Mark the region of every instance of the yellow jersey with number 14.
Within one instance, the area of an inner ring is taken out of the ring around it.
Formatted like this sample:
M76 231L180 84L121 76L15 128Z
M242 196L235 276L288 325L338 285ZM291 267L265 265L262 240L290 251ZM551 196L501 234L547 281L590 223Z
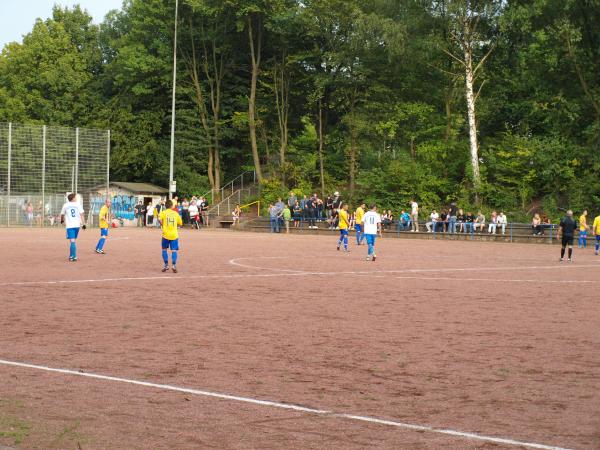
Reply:
M159 218L162 228L162 237L168 240L174 240L178 239L178 226L182 226L182 220L180 215L176 212L171 209L167 209L160 212Z

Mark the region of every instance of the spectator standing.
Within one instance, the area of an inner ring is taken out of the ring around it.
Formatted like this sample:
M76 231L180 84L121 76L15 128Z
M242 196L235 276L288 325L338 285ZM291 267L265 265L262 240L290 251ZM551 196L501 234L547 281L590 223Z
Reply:
M241 208L239 204L236 204L236 206L233 211L232 214L232 218L233 222L232 226L240 225L239 224L241 218L242 212Z
M507 218L505 214L501 211L497 219L497 225L500 226L502 235L505 235L507 223Z
M448 230L451 234L455 234L456 232L456 225L458 217L458 209L455 202L452 202L449 209L448 226L449 230Z
M295 228L298 228L300 224L300 221L302 217L302 209L299 202L297 200L293 209L294 225Z
M190 222L189 206L190 204L187 198L184 198L181 204L181 208L182 220L184 224L189 224Z
M531 223L532 231L533 235L540 235L542 230L541 223L541 219L539 214L535 213Z
M150 202L147 207L146 216L146 226L151 228L154 224L154 205Z
M561 254L560 261L563 261L565 253L566 248L568 245L568 261L572 263L573 244L575 229L577 228L577 224L573 218L573 210L568 210L566 216L561 220L559 225L558 236L561 241Z
M279 233L279 209L272 203L270 203L269 206L268 213L269 211L270 223L270 227L271 233Z
M333 197L330 195L327 196L325 204L326 216L329 221L330 220L332 216L333 210Z
M290 191L287 201L287 204L290 210L291 211L292 211L298 199L293 191Z
M333 209L339 211L342 207L343 202L339 192L336 191L334 194L333 199Z
M418 232L419 230L418 218L419 208L418 204L413 198L410 203L411 209L411 231L414 232Z
M188 211L189 212L190 222L192 226L193 227L197 229L201 228L200 227L200 212L196 200L192 200L190 203Z
M165 208L165 200L163 199L162 198L160 202L156 204L155 209L154 216L156 220L155 221L155 226L156 228L160 228L161 226L158 220L161 210L162 212Z
M448 214L446 210L442 210L442 212L440 215L440 219L438 223L438 231L440 227L442 232L447 232L448 222Z
M309 198L305 194L302 200L301 199L300 205L302 209L302 221L307 222L309 218Z
M589 227L587 224L587 218L588 212L585 208L579 218L579 229L578 248L587 248L587 234Z
M26 206L26 224L30 226L33 226L34 218L34 210L33 206L31 202L28 202Z
M307 209L308 213L308 217L309 227L311 229L315 229L318 227L315 225L316 205L316 194L315 194L310 198L309 198L307 203L308 207Z
M282 215L286 231L286 234L289 234L289 226L292 219L292 216L290 208L287 204L285 207L282 213Z
M199 208L202 221L202 225L208 227L209 225L209 216L208 214L209 204L206 198L201 196L200 201Z
M143 218L142 211L142 203L143 202L139 201L138 202L134 208L135 217L137 221L137 227L141 227L142 225Z

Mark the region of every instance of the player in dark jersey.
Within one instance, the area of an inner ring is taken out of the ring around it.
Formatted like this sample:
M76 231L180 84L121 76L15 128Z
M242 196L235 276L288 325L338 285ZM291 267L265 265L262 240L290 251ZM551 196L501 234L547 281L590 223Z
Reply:
M574 239L575 231L577 228L577 222L573 218L573 210L568 210L566 215L560 222L558 233L558 238L561 239L561 254L560 261L563 261L566 247L568 246L568 261L572 262L573 243Z

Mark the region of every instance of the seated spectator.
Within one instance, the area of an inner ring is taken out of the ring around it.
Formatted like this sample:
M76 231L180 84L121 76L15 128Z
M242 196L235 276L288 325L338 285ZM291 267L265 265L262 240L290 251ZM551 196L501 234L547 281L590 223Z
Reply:
M475 227L475 217L473 213L469 211L466 215L465 218L465 233L471 232L469 233L473 234L474 233Z
M397 231L404 231L409 229L410 227L410 216L405 210L401 210L398 220L397 227Z
M543 235L545 234L545 230L552 227L551 221L545 213L544 212L541 216L541 234Z
M385 210L382 216L382 221L381 226L382 224L382 229L386 229L390 227L390 226L393 222L393 215L390 209L386 211Z
M490 218L490 222L488 226L488 233L491 234L496 234L497 228L497 212L493 211Z
M446 210L442 210L442 212L440 215L440 219L438 222L437 227L437 231L438 231L445 232L447 231L449 216ZM434 230L435 232L435 227Z
M299 227L302 216L302 208L299 202L297 200L293 209L294 227L297 228Z
M427 232L432 232L432 226L435 231L435 227L439 218L439 214L437 213L435 209L431 211L430 217L430 221L426 223Z
M339 219L339 210L337 209L335 209L332 211L332 215L330 219L328 220L329 224L329 229L332 230L337 228Z
M466 217L462 209L458 209L457 220L457 224L458 232L463 232L465 227Z
M232 226L234 226L238 225L241 217L242 212L239 204L236 204L236 206L234 210L232 212L232 218L233 222ZM190 214L191 212L191 206L190 208Z
M474 227L474 232L478 231L479 228L479 232L483 232L483 231L485 227L485 215L480 211L478 211L478 213L475 219L473 227Z
M506 230L507 220L507 218L505 214L501 211L497 219L497 225L501 227L501 231L502 235L504 235Z
M539 213L535 213L531 223L532 231L533 235L539 235L542 233L541 220Z

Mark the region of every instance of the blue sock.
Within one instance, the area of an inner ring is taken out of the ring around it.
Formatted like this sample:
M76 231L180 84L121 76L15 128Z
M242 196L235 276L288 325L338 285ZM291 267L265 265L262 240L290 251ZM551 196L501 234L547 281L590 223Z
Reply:
M70 258L76 258L76 246L75 242L72 241L70 244Z
M348 247L348 236L344 236L343 240L344 246L344 247L347 251Z
M102 250L104 246L105 242L106 239L103 237L101 237L97 245L97 250Z
M177 262L178 252L176 251L172 251L171 255L172 261L172 265L175 266Z
M168 264L168 251L165 249L162 250L162 255L165 266L169 265Z
M595 249L597 253L600 249L600 241L597 240L595 245Z

